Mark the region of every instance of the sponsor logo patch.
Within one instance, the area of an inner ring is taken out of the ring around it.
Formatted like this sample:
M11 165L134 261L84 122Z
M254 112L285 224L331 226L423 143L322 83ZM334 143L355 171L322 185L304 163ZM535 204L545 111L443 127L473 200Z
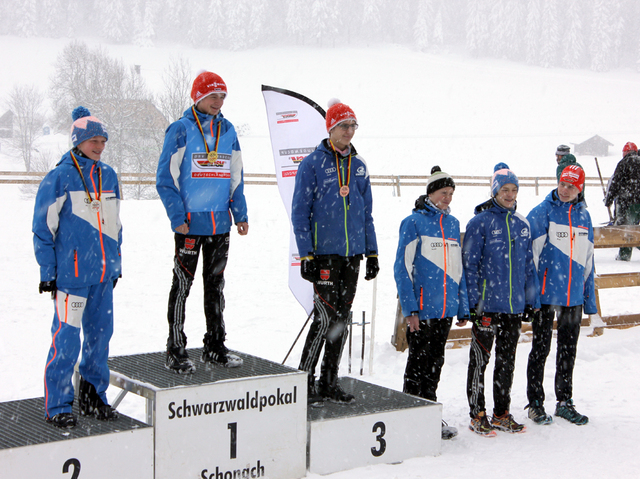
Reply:
M325 281L329 280L330 276L330 270L326 269L321 269L320 272L320 278Z
M195 243L196 243L195 239L187 238L185 238L185 247L187 250L191 250L195 247Z

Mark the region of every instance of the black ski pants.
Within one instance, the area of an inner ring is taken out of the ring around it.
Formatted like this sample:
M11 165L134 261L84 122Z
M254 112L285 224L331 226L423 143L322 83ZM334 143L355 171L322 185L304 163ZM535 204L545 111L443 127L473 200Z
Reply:
M517 345L521 328L521 314L485 313L480 321L481 325L473 324L467 382L467 393L470 410L470 417L475 418L481 410L486 412L484 388L484 374L491 355L494 339L496 343L493 382L494 415L500 416L509 411Z
M333 255L315 257L318 276L314 284L314 316L306 339L301 358L299 369L309 372L311 376L315 375L315 371L323 345L324 353L322 364L320 380L331 384L337 378L340 361L344 345L348 335L348 324L351 308L356 292L361 256L345 257Z
M403 392L437 402L436 392L445 360L445 349L448 336L452 323L452 317L421 320L419 324L419 331L410 332L408 326L406 335L409 351L404 377L404 383Z
M175 251L172 286L169 294L168 311L169 334L167 348L186 348L187 338L184 332L185 312L185 306L196 271L199 257L202 251L203 284L204 288L204 308L207 330L204 339L205 348L210 347L213 343L225 341L225 327L223 319L223 312L225 304L223 292L224 284L224 272L227 262L229 246L229 233L210 236L198 236L175 234Z
M582 316L582 305L571 307L552 305L542 305L540 313L535 318L532 323L533 337L532 348L529 356L527 370L527 395L530 405L537 401L542 405L545 399L543 383L546 360L550 350L554 317L557 317L557 352L556 359L555 392L557 401L566 401L572 398L572 391L573 373Z

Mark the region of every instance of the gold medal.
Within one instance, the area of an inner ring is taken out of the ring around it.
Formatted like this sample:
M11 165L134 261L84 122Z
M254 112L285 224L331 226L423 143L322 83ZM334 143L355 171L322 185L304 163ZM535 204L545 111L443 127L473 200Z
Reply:
M218 155L216 151L210 151L207 156L207 159L210 164L212 164L218 159Z
M349 193L350 190L348 186L345 185L345 186L340 187L339 193L341 197L346 197Z

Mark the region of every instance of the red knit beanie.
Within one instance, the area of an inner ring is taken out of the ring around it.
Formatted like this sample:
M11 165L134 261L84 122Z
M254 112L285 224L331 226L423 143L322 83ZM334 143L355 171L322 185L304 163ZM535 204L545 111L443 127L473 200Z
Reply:
M583 191L585 178L585 173L583 169L577 165L573 164L568 166L563 170L558 182L563 182L571 184L575 186L579 191Z
M338 99L329 100L329 107L326 113L326 126L327 132L330 132L334 127L343 122L349 120L353 120L357 121L354 111L347 105L342 103Z
M623 150L623 156L626 156L628 153L633 152L637 152L638 150L636 144L632 142L628 142L624 145Z
M223 93L227 96L227 89L226 85L220 76L211 72L204 71L197 76L193 83L191 94L191 97L196 105L204 98L214 93Z

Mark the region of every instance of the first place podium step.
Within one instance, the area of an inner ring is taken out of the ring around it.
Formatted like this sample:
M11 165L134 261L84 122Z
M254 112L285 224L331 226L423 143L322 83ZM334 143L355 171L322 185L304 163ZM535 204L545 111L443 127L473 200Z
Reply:
M269 477L267 478L297 479L306 475L307 411L307 373L250 355L234 351L244 362L241 368L226 368L214 365L206 365L200 362L201 348L187 350L197 368L194 374L180 375L165 368L165 353L161 352L110 358L111 384L146 397L148 422L155 426L155 479L197 478L214 479Z

